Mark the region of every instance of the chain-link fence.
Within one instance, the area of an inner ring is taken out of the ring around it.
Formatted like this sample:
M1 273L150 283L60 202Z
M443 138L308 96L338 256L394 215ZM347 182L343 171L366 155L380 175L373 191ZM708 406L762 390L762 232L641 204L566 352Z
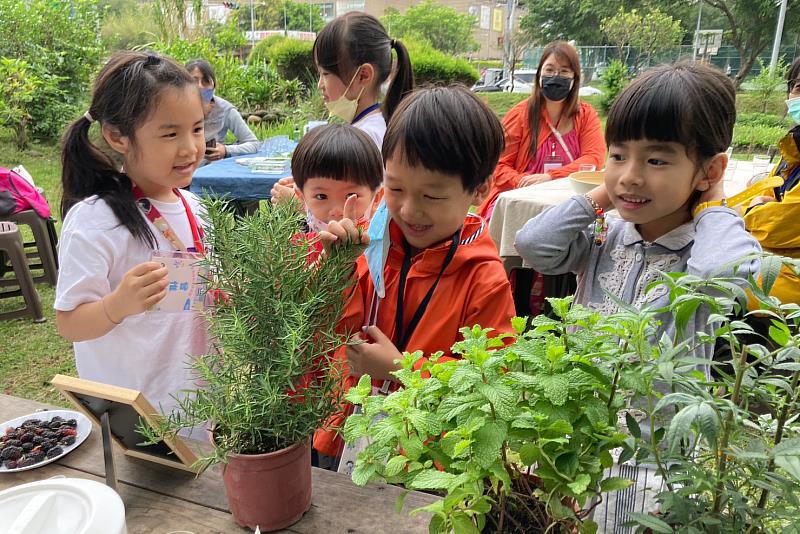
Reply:
M597 81L611 61L619 58L628 66L632 73L639 69L667 62L673 62L683 59L692 59L694 50L692 45L685 45L659 50L648 57L635 48L625 47L621 50L614 46L581 46L577 47L580 56L583 73L584 82ZM732 46L721 46L715 54L702 54L702 48L695 58L707 61L732 77L736 76L740 68L741 59L736 48ZM523 58L524 68L535 68L538 64L544 47L532 47L527 50ZM781 47L780 54L790 64L800 53L800 46L794 45ZM767 66L770 62L771 50L766 50L760 56ZM755 75L761 70L757 61L749 73Z

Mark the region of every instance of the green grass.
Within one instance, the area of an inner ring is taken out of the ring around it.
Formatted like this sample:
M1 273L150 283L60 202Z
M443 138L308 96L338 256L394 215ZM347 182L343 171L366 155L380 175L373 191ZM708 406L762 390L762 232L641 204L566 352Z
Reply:
M52 376L58 373L75 375L73 345L61 338L56 331L54 309L54 289L44 284L36 284L47 321L42 324L34 324L30 318L23 318L0 321L0 381L2 393L65 406L65 402L49 383ZM57 146L33 144L27 151L20 152L15 149L11 141L11 136L0 131L0 166L11 167L21 164L33 175L38 186L44 188L54 214L58 219L58 207L61 196L59 151ZM21 298L0 299L0 312L22 307ZM60 219L56 225L60 230Z

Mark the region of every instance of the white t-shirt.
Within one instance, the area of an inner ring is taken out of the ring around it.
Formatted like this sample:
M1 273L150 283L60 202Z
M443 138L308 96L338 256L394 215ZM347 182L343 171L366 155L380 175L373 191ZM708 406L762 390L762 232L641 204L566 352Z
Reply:
M353 124L353 126L365 132L376 144L380 152L382 147L387 125L382 113L377 112L367 116L356 123Z
M77 372L81 378L141 391L154 406L167 412L175 406L174 396L182 389L197 388L190 366L195 357L208 352L208 328L205 319L198 312L145 312L125 319L104 336L93 340L74 343ZM61 311L70 311L82 304L99 300L118 286L126 272L137 265L151 260L153 250L135 238L118 220L106 202L96 197L90 197L72 207L64 220L58 252L60 266L54 308ZM172 203L152 201L185 245L192 246L193 241L189 223L182 201ZM158 249L170 251L175 249L152 224L145 219L156 239ZM181 191L194 214L201 213L199 201L196 196L186 191Z

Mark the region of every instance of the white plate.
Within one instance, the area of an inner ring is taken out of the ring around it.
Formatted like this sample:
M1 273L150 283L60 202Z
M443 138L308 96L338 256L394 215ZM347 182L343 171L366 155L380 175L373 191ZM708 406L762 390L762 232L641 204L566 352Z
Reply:
M0 465L0 473L15 472L23 471L37 468L58 460L79 446L89 435L92 429L92 425L89 419L79 412L70 410L48 410L19 417L0 424L0 432L5 433L6 428L11 427L15 428L19 426L25 421L29 419L37 419L45 421L51 421L54 417L59 416L64 420L75 419L77 423L77 434L75 442L69 446L62 446L63 453L53 458L48 458L41 462L25 467L10 469Z

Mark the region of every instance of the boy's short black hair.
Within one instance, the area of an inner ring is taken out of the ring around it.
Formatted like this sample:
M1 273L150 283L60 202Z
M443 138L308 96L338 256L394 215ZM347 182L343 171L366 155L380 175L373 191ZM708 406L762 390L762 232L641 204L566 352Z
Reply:
M472 192L488 180L494 170L504 146L504 136L502 126L493 111L467 88L461 84L448 87L436 87L417 90L403 100L390 121L384 139L382 151L384 162L398 155L410 167L419 165L431 171L460 176L465 191Z
M731 143L736 114L735 101L735 90L731 81L719 70L699 63L686 61L675 64L658 66L647 71L637 78L618 95L609 113L606 128L606 140L609 145L634 140L646 139L665 142L675 142L685 146L688 155L698 163L705 161L717 154L726 151Z
M368 186L373 192L381 186L383 179L383 166L380 153L375 143L366 133L348 124L331 124L311 129L299 142L292 156L292 175L296 185L302 192L306 181L311 178L326 178L339 181L346 181Z
M787 83L787 93L791 93L795 86L800 83L800 57L796 57L788 70L786 75Z

